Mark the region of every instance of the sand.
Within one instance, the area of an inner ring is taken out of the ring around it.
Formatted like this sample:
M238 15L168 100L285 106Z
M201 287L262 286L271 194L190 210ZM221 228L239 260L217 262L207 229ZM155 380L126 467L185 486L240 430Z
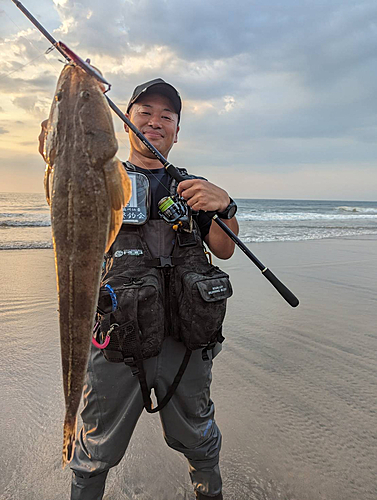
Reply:
M224 482L224 498L228 500L375 500L377 496L376 368L377 364L377 237L253 244L250 248L300 299L300 307L292 309L241 251L220 266L231 275L235 295L230 300L224 331L226 339L222 353L215 359L212 397L216 404L216 418L223 434L221 464ZM0 499L60 500L69 497L70 470L60 467L63 410L56 294L53 254L49 249L0 252L1 386ZM145 413L140 420L124 460L109 476L105 499L172 500L193 499L185 459L165 445L158 416Z

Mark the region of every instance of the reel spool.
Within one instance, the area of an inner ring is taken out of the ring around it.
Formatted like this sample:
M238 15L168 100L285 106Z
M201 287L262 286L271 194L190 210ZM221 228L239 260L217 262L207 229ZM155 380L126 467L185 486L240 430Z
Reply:
M175 231L181 231L192 232L192 211L183 198L177 197L166 196L158 202L158 208L160 217L167 223L172 225Z

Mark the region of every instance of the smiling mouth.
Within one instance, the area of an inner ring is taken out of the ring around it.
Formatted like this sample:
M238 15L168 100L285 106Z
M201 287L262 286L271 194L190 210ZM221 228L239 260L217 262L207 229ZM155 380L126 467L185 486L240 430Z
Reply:
M147 135L154 138L163 138L162 134L152 131L148 130L144 132L144 135Z

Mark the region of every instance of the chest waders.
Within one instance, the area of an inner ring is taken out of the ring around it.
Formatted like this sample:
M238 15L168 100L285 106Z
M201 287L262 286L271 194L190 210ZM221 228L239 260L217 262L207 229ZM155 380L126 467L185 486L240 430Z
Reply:
M196 221L192 233L176 232L164 220L150 220L142 226L124 225L106 257L106 268L101 285L98 312L102 341L107 335L109 342L102 351L107 361L127 364L139 379L145 409L151 413L159 411L169 402L183 375L193 350L202 349L203 359L208 359L208 350L213 348L216 343L224 340L221 333L226 310L226 300L233 294L228 275L208 262ZM160 354L163 341L168 335L185 344L186 352L172 384L157 407L153 408L142 361Z

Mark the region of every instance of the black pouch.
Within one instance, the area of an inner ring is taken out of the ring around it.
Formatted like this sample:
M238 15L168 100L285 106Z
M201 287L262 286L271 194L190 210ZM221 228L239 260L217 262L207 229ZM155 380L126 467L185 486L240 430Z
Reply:
M107 302L108 289L105 285L110 285L116 296L117 308L110 313L102 314L101 329L102 335L107 335L106 329L110 328L110 341L108 345L103 351L105 358L113 362L126 362L132 364L132 360L149 358L159 354L164 338L164 309L158 273L151 270L149 274L139 277L133 277L122 275L107 279L101 287L100 292L99 305Z
M181 339L187 348L193 350L205 347L212 343L217 341L219 336L226 311L226 301L233 293L229 277L227 274L215 266L209 266L209 270L203 273L192 271L188 271L178 272L177 279L178 318L180 324L176 325Z

